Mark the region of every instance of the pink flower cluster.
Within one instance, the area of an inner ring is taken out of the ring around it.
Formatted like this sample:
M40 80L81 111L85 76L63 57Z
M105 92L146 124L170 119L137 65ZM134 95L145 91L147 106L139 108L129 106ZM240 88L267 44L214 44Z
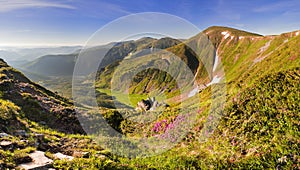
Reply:
M185 122L186 119L189 114L185 115L178 115L174 121L169 123L168 124L167 120L163 120L156 123L152 129L153 132L158 133L163 132L163 134L159 136L172 142L174 142L176 141L183 135L185 135L185 130L187 130L188 126L188 122Z
M164 132L168 126L169 124L168 125L167 120L162 120L162 121L155 123L154 127L152 129L153 132L159 133L160 132Z

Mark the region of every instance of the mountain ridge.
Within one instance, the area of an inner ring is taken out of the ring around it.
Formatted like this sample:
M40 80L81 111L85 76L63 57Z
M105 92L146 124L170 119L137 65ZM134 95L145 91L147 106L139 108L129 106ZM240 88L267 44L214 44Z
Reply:
M213 26L206 29L201 33L192 37L188 40L184 40L181 44L180 42L171 40L176 44L169 44L166 50L176 54L180 54L181 58L185 58L184 61L197 61L192 59L195 55L191 50L183 49L187 46L181 45L186 42L190 44L194 44L190 41L196 41L199 36L207 35L207 37L214 47L219 60L222 60L223 54L224 52L223 47L227 46L230 47L231 51L235 53L235 47L246 50L245 47L257 42L260 47L255 47L256 49L252 48L258 53L261 48L267 50L268 46L259 42L267 43L265 41L273 39L277 37L287 37L296 36L296 34L299 34L299 31L294 31L286 33L281 34L276 36L263 36L258 34L227 27ZM146 37L134 41L132 40L124 42L113 43L113 48L110 49L109 54L105 58L101 67L107 66L107 64L111 64L110 69L112 69L118 65L116 60L122 60L128 58L132 58L142 56L146 54L142 49L147 49L151 47L154 42L158 42L168 38L157 39ZM201 84L208 85L210 80L215 76L213 72L213 77L208 77L209 72L212 72L212 67L207 70L203 67L203 63L200 62L197 67L197 69L193 68L192 67L192 71L197 74L196 77L196 81ZM28 76L34 78L35 81L39 81L42 83L46 80L48 85L52 78L38 74L43 73L43 70L39 70L35 71L19 68L22 70L26 71ZM70 77L74 66L71 66L75 63L75 59L73 63L69 63L72 65L65 67L63 66L53 70L56 72L54 76L62 76L58 73L64 71L57 71L62 70L68 68L66 72ZM135 49L130 49L123 51L122 48L125 48L124 44L129 47L136 41L140 43L140 47L136 49L137 51L141 50L142 52L135 53ZM215 56L207 59L202 59L198 58L198 60L207 63L208 66L212 65L217 62ZM104 83L111 81L107 78L107 74L105 73L106 77L102 77L104 81L97 83L104 87L109 87L109 83ZM231 60L238 61L240 54L237 53L232 55L234 55L234 59L225 59L229 61ZM196 62L187 62L189 66L197 65ZM256 61L261 61L264 57L260 58L252 59ZM184 52L189 53L190 57L184 56ZM49 70L44 73L53 76ZM132 91L136 91L135 88L141 88L139 87L135 87L130 90ZM97 50L90 55L96 55ZM71 78L67 78L68 82L71 82ZM150 85L154 83L142 82ZM54 89L52 86L46 86L49 88ZM57 78L54 78L53 81L57 81ZM67 77L62 77L62 81ZM228 54L224 55L228 58ZM49 67L54 67L55 69L55 65ZM216 68L219 66L215 64ZM109 70L110 74L113 72ZM69 96L70 98L70 92L68 92ZM174 52L177 50L179 53ZM207 77L205 78L199 78L201 77ZM159 85L159 82L155 83ZM149 91L152 88L148 88ZM109 57L114 56L115 58ZM76 58L76 55L73 56ZM97 57L94 59L97 60ZM117 52L122 51L124 52Z

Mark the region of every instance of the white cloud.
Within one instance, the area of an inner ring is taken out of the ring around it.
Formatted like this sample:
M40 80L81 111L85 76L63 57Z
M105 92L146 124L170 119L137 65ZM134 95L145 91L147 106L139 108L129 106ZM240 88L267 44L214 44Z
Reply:
M7 12L20 9L31 8L44 8L48 7L57 8L76 9L73 6L61 3L48 1L42 0L0 0L0 12Z

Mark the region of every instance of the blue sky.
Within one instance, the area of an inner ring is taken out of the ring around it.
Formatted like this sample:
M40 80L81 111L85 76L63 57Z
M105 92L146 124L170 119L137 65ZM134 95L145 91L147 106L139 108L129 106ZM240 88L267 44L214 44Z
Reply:
M201 30L214 25L228 26L253 32L266 35L283 33L300 29L300 0L294 0L204 0L191 0L193 1L179 0L166 1L164 0L129 0L125 1L117 0L104 1L100 0L0 0L0 46L4 46L61 45L84 45L90 36L100 28L106 24L120 17L134 13L147 12L160 12L175 15L183 18L197 26ZM186 34L181 38L187 38Z

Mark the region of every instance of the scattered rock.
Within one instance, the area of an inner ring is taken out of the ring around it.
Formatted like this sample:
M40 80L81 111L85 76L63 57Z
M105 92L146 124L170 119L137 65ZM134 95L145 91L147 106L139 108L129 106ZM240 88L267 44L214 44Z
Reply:
M43 141L45 135L43 134L35 134L35 136L38 140Z
M0 144L0 146L8 146L12 144L12 142L8 141L1 141Z
M10 136L6 133L0 133L0 138L6 137Z
M83 152L82 155L83 158L89 158L90 156L90 152Z
M156 97L151 97L153 98L149 98L146 100L142 99L142 101L138 102L137 105L136 110L143 111L149 111L147 110L153 111L157 109L157 107L163 106L164 107L168 107L168 105L164 103L160 103L154 98Z
M39 124L44 125L46 125L46 122L42 121L40 121Z
M14 144L12 142L8 141L1 141L0 143L0 147L4 149L8 149Z
M107 158L107 156L103 155L95 155L101 160L106 160Z
M19 141L27 144L30 142L27 140L21 140Z
M68 160L72 160L75 158L72 156L65 155L59 152L53 155L55 159L60 159L60 160L64 159Z
M137 109L144 111L146 111L150 109L151 105L150 101L148 100L141 99L143 100L137 103Z
M276 167L276 170L282 170L283 169L281 165L278 164Z
M15 133L16 136L26 137L29 136L26 132L25 130L16 130Z
M73 153L73 157L74 157L81 158L79 157L84 158L89 158L90 154L90 152L75 151L74 151Z
M282 164L287 162L287 156L284 156L280 158L279 157L278 162Z

